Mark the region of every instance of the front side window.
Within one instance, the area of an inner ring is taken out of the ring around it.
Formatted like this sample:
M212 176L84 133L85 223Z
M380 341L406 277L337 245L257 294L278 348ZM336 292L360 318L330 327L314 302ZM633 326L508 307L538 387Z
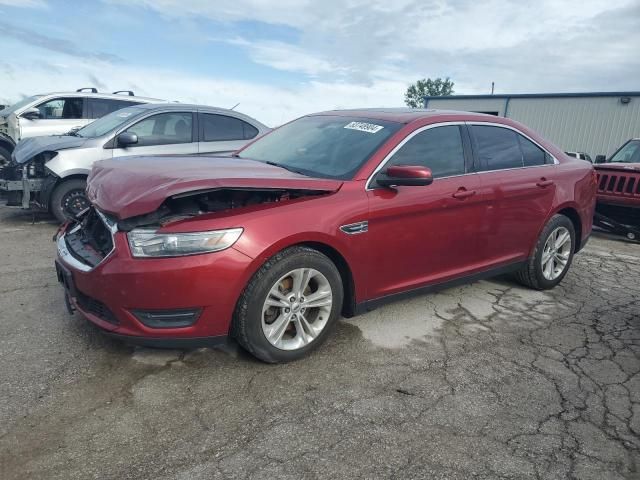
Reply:
M524 167L523 159L516 132L512 130L505 128L490 126L472 125L472 131L476 142L477 150L477 154L480 164L480 170L495 170Z
M428 167L432 172L434 178L465 174L465 162L463 144L459 126L443 126L428 129L416 134L396 152L385 166L416 165Z
M210 114L200 114L201 127L202 131L202 141L206 142L219 141L228 141L245 140L253 138L258 134L258 130L251 125L237 118L224 115Z
M632 140L622 147L608 162L633 163L640 163L640 140Z
M69 98L58 98L47 101L35 107L40 111L40 119L81 119L83 116L83 98L79 97L71 97Z
M192 114L180 112L164 113L151 116L137 123L126 130L127 132L136 134L138 137L138 142L135 146L147 146L188 143L192 142Z

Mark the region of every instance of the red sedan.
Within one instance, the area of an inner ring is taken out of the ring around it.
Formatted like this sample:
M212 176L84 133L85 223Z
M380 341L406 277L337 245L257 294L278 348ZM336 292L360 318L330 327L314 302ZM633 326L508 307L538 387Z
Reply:
M140 157L97 162L86 187L93 206L58 234L58 277L65 287L68 307L81 313L108 333L138 344L174 346L212 345L230 335L255 356L270 363L296 360L322 344L340 315L351 316L400 297L513 271L517 280L535 289L550 289L560 282L590 235L595 201L595 172L589 163L571 158L524 126L508 119L478 114L426 110L380 109L328 112L302 117L260 138L230 158L200 157Z

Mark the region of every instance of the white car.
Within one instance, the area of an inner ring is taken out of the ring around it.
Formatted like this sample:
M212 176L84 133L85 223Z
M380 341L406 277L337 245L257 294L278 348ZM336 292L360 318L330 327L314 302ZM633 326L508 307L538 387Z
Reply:
M90 204L85 195L85 181L95 161L121 157L124 163L131 156L156 156L158 162L164 161L161 156L176 155L186 155L229 154L241 148L254 139L268 132L269 128L251 117L235 111L199 105L164 103L131 106L111 113L76 131L71 131L64 135L23 139L18 144L13 153L11 162L0 174L0 192L4 191L7 195L7 204L29 208L33 202L39 207L47 209L61 222L76 215Z
M82 128L94 120L114 111L130 106L145 103L158 103L164 100L140 97L136 97L132 91L118 91L111 94L100 93L94 88L82 88L74 92L60 92L36 95L28 97L12 105L0 110L0 169L9 162L14 147L21 139L38 136L62 134L74 129Z

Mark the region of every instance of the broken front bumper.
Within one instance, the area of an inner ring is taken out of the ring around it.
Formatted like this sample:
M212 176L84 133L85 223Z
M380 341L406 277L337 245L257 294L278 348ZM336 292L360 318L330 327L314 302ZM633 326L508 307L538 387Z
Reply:
M8 205L15 206L21 206L24 208L29 208L31 200L32 193L39 192L41 189L45 179L33 179L11 180L4 180L0 179L0 192L6 192L8 195Z

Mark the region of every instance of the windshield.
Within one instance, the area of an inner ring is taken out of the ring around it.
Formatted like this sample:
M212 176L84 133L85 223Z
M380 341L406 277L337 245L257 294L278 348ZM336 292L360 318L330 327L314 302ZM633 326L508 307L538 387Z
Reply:
M128 107L113 112L102 117L75 132L75 135L87 138L94 138L102 136L116 129L133 118L146 110L139 107Z
M42 95L37 95L33 96L27 97L20 101L1 110L0 111L0 115L6 115L14 112L42 97Z
M632 140L622 147L608 162L631 163L640 163L640 140Z
M240 151L239 156L272 164L309 176L346 180L352 178L374 152L394 133L403 125L394 122L350 117L317 115L298 119L277 129Z

